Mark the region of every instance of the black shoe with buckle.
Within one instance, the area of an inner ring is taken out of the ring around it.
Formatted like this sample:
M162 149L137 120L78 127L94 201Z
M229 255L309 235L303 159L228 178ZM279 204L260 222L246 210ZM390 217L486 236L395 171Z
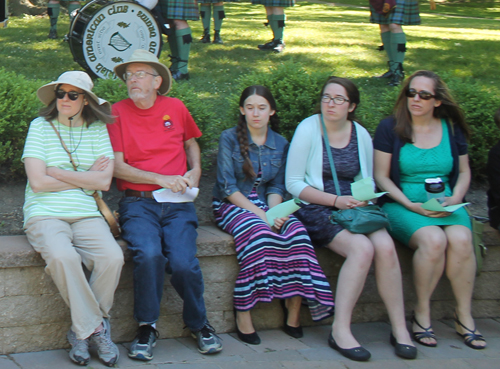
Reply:
M49 39L57 39L58 37L57 31L54 29L50 29L48 36Z
M392 74L391 79L388 83L389 86L397 86L401 84L401 83L404 79L404 71L401 63L394 63L396 64L396 68L392 70L393 76Z
M273 51L277 53L279 53L283 52L285 47L285 43L283 41L279 40L278 39L273 48Z
M261 50L273 50L276 45L276 41L278 40L272 40L268 42L267 43L258 45L258 48Z
M216 44L223 44L223 42L220 36L220 31L214 31L214 36L213 43Z
M208 29L204 29L204 32L202 38L200 40L201 43L210 43L210 33Z
M389 69L388 67L388 71L387 71L381 75L377 76L374 76L374 78L391 78L393 75L393 71L391 69L391 62L387 62Z
M172 78L176 81L178 82L184 80L189 80L190 76L189 77L189 73L182 73L180 72L182 71L178 70L174 72L172 72Z

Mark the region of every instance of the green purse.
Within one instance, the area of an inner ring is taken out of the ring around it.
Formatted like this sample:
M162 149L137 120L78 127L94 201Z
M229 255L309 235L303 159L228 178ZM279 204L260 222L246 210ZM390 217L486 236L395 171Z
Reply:
M383 212L377 205L367 205L369 206L343 210L333 211L329 218L332 224L338 224L352 233L361 234L368 234L389 226L389 220L385 212ZM320 116L323 132L323 136L328 156L337 195L341 196L340 188L331 150L327 137L327 131L321 114Z

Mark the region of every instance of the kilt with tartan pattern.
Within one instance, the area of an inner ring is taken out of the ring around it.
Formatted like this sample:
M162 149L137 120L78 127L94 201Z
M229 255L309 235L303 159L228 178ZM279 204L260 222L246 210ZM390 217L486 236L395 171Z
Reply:
M421 22L419 14L419 5L417 0L396 0L396 8L387 16L377 13L371 5L370 8L371 13L370 20L371 23L384 24L415 25L419 25Z
M251 1L253 5L263 5L269 7L291 7L295 5L295 0L253 0Z
M165 19L190 20L199 20L199 12L197 2L196 0L158 0L157 10L158 8Z

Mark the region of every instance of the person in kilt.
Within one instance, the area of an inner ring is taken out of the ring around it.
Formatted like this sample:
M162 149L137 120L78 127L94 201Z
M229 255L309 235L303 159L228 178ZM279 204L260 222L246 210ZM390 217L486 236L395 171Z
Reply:
M212 14L212 6L213 8L214 32L214 36L213 43L218 44L224 44L220 36L220 32L222 23L225 17L224 6L223 2L218 0L202 0L199 10L200 10L200 15L204 29L204 32L200 42L205 43L210 43L210 26ZM233 2L239 0L228 0L225 2Z
M371 14L370 18L370 22L379 24L383 46L379 49L386 51L389 60L388 62L389 70L377 78L386 78L390 79L388 83L391 86L398 86L404 78L403 62L405 57L406 47L406 37L401 25L419 25L421 22L419 14L419 6L417 0L396 0L396 7L386 16L375 11L373 5L370 5Z
M270 25L273 32L273 39L265 44L258 45L259 50L272 50L278 53L282 52L285 48L285 44L283 40L286 15L285 17L284 8L294 6L296 0L252 0L252 4L256 5L260 4L265 6L268 23L264 25Z
M50 0L47 5L47 12L49 16L50 22L50 28L48 36L49 39L58 39L57 28L57 23L60 11L60 0ZM68 3L67 8L70 19L70 23L74 17L72 15L74 11L80 8L80 1L69 1L61 0Z
M171 32L168 36L168 42L171 52L170 56L172 63L169 68L172 74L172 78L177 81L189 79L188 66L188 62L192 38L192 32L187 22L189 20L199 20L199 14L197 0L159 0L157 8L163 17L170 25Z

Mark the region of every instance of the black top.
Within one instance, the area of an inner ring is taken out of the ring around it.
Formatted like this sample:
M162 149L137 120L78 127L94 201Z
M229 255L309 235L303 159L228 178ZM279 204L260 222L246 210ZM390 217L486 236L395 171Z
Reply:
M392 154L390 170L390 179L395 183L397 187L401 189L400 180L400 169L399 164L400 150L405 144L396 133L394 129L396 122L393 116L382 120L377 127L374 138L374 149L384 152ZM452 127L447 119L446 122L448 128L450 144L453 160L453 167L449 177L449 185L453 189L457 181L459 173L459 156L468 154L468 144L461 128L456 124ZM386 202L395 202L389 196L385 195L377 201L378 205L382 205Z
M488 205L489 211L490 225L494 228L499 229L500 223L500 141L494 146L493 146L489 152L487 166L487 172L489 184L490 187L487 193L488 195Z

